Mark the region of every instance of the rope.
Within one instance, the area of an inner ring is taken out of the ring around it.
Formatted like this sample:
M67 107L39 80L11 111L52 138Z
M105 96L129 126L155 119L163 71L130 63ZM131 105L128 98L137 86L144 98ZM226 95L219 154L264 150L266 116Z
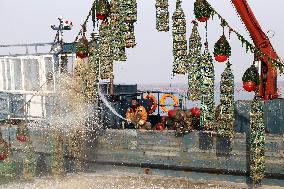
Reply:
M205 44L205 49L208 53L208 23L207 20L205 25L206 35L206 40L204 46Z
M225 26L229 28L231 32L235 33L240 40L245 43L250 48L252 52L257 54L261 56L265 56L273 64L278 67L281 73L283 73L284 71L284 64L283 60L280 59L280 57L277 57L277 59L274 59L270 56L265 53L264 53L259 49L252 44L247 40L238 32L228 24L228 22L213 8L210 4L210 6L212 9L213 13L212 15L216 14L221 21L221 23L223 22Z
M83 34L84 32L84 28L86 28L86 25L92 13L92 7L89 12L87 17L82 25L82 27L76 37L74 41L74 43L78 40L79 36ZM95 0L92 6L93 7L95 3Z

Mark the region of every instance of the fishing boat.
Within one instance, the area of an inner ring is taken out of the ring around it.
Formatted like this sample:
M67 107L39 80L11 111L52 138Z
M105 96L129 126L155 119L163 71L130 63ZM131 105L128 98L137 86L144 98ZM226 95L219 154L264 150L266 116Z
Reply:
M17 178L23 175L20 170L27 170L23 176L28 178L32 175L51 174L63 172L84 171L118 171L122 172L179 177L184 177L195 180L220 181L228 181L238 183L251 183L251 160L252 156L251 131L251 100L239 100L234 102L234 137L223 136L214 131L200 128L199 123L185 132L180 133L166 120L170 120L168 113L171 109L178 109L188 113L186 94L173 91L151 90L139 90L137 84L116 84L112 78L106 82L101 82L97 85L99 90L95 103L90 103L86 109L75 109L78 104L72 105L68 104L69 94L63 94L63 99L58 99L58 93L60 89L60 77L70 78L74 76L77 43L63 43L59 36L57 43L42 43L30 44L2 45L1 48L11 48L21 46L26 48L44 46L52 47L51 53L45 53L5 55L0 55L0 72L2 76L0 80L0 110L1 130L3 138L8 143L11 150L4 156L0 166L1 176L5 178ZM260 57L261 64L270 68L265 73L261 72L261 84L257 96L263 99L264 124L265 128L265 175L260 179L262 184L267 185L284 187L284 101L277 93L276 80L277 74L271 66L268 58L277 58L277 54L273 51L271 57ZM264 52L273 48L265 34L261 31L258 23L246 1L232 0L254 41L256 46ZM125 116L134 96L148 111L148 120L153 127L146 130L142 129L128 128ZM76 130L76 141L82 138L86 139L79 151L79 155L68 150L77 144L70 143L68 134L70 128ZM57 33L57 38L62 31L71 29L70 25L64 26L61 18L59 27L51 26ZM26 123L30 133L23 138L18 138L19 130ZM80 128L72 127L75 123L83 125L86 129L86 136L79 132ZM49 134L54 132L54 142L62 141L51 146ZM76 92L75 87L67 90L67 93ZM62 150L62 154L55 150L58 146ZM51 131L51 125L60 125ZM172 98L175 103L169 103L168 97ZM62 164L63 170L53 168L61 165ZM159 130L156 126L160 124L164 125ZM66 107L72 107L73 109L66 111ZM100 18L104 18L104 14L100 14ZM82 121L80 115L84 111ZM30 156L32 160L26 163ZM54 158L58 160L55 164ZM71 86L68 82L67 87Z

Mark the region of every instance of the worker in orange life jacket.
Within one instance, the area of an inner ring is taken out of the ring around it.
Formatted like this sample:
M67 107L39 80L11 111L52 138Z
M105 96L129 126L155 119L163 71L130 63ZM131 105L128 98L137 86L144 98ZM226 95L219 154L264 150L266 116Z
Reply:
M126 115L126 119L127 119L129 124L131 124L134 128L138 128L141 129L146 125L147 119L148 118L146 109L141 105L139 103L136 97L134 97L131 102L131 107L127 110Z

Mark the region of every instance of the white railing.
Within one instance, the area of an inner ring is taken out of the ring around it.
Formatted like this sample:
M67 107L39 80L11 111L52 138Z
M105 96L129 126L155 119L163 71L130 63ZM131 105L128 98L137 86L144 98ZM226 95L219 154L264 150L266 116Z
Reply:
M56 72L55 67L55 61L53 55L49 54L44 55L11 56L0 57L0 119L7 119L8 114L11 118L20 119L24 116L31 118L45 118L49 110L50 106L49 102L56 90L56 74L60 76L60 71ZM74 55L70 54L68 57L68 72L73 72L73 63L75 59ZM26 112L22 112L25 107Z
M18 92L22 93L42 90L43 91L53 91L54 89L55 76L54 75L54 60L52 55L43 55L41 56L32 56L2 57L0 59L0 78L0 91L7 92Z

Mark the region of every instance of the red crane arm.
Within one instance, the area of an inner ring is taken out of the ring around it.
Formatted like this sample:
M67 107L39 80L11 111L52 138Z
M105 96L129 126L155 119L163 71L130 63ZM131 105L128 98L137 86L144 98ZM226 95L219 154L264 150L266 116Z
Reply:
M263 31L246 0L231 0L243 21L256 47L269 56L274 59L277 59L278 57L271 44L269 39ZM259 95L265 100L278 98L277 87L277 69L273 66L268 57L263 58L257 57L262 63L262 69L260 78Z

